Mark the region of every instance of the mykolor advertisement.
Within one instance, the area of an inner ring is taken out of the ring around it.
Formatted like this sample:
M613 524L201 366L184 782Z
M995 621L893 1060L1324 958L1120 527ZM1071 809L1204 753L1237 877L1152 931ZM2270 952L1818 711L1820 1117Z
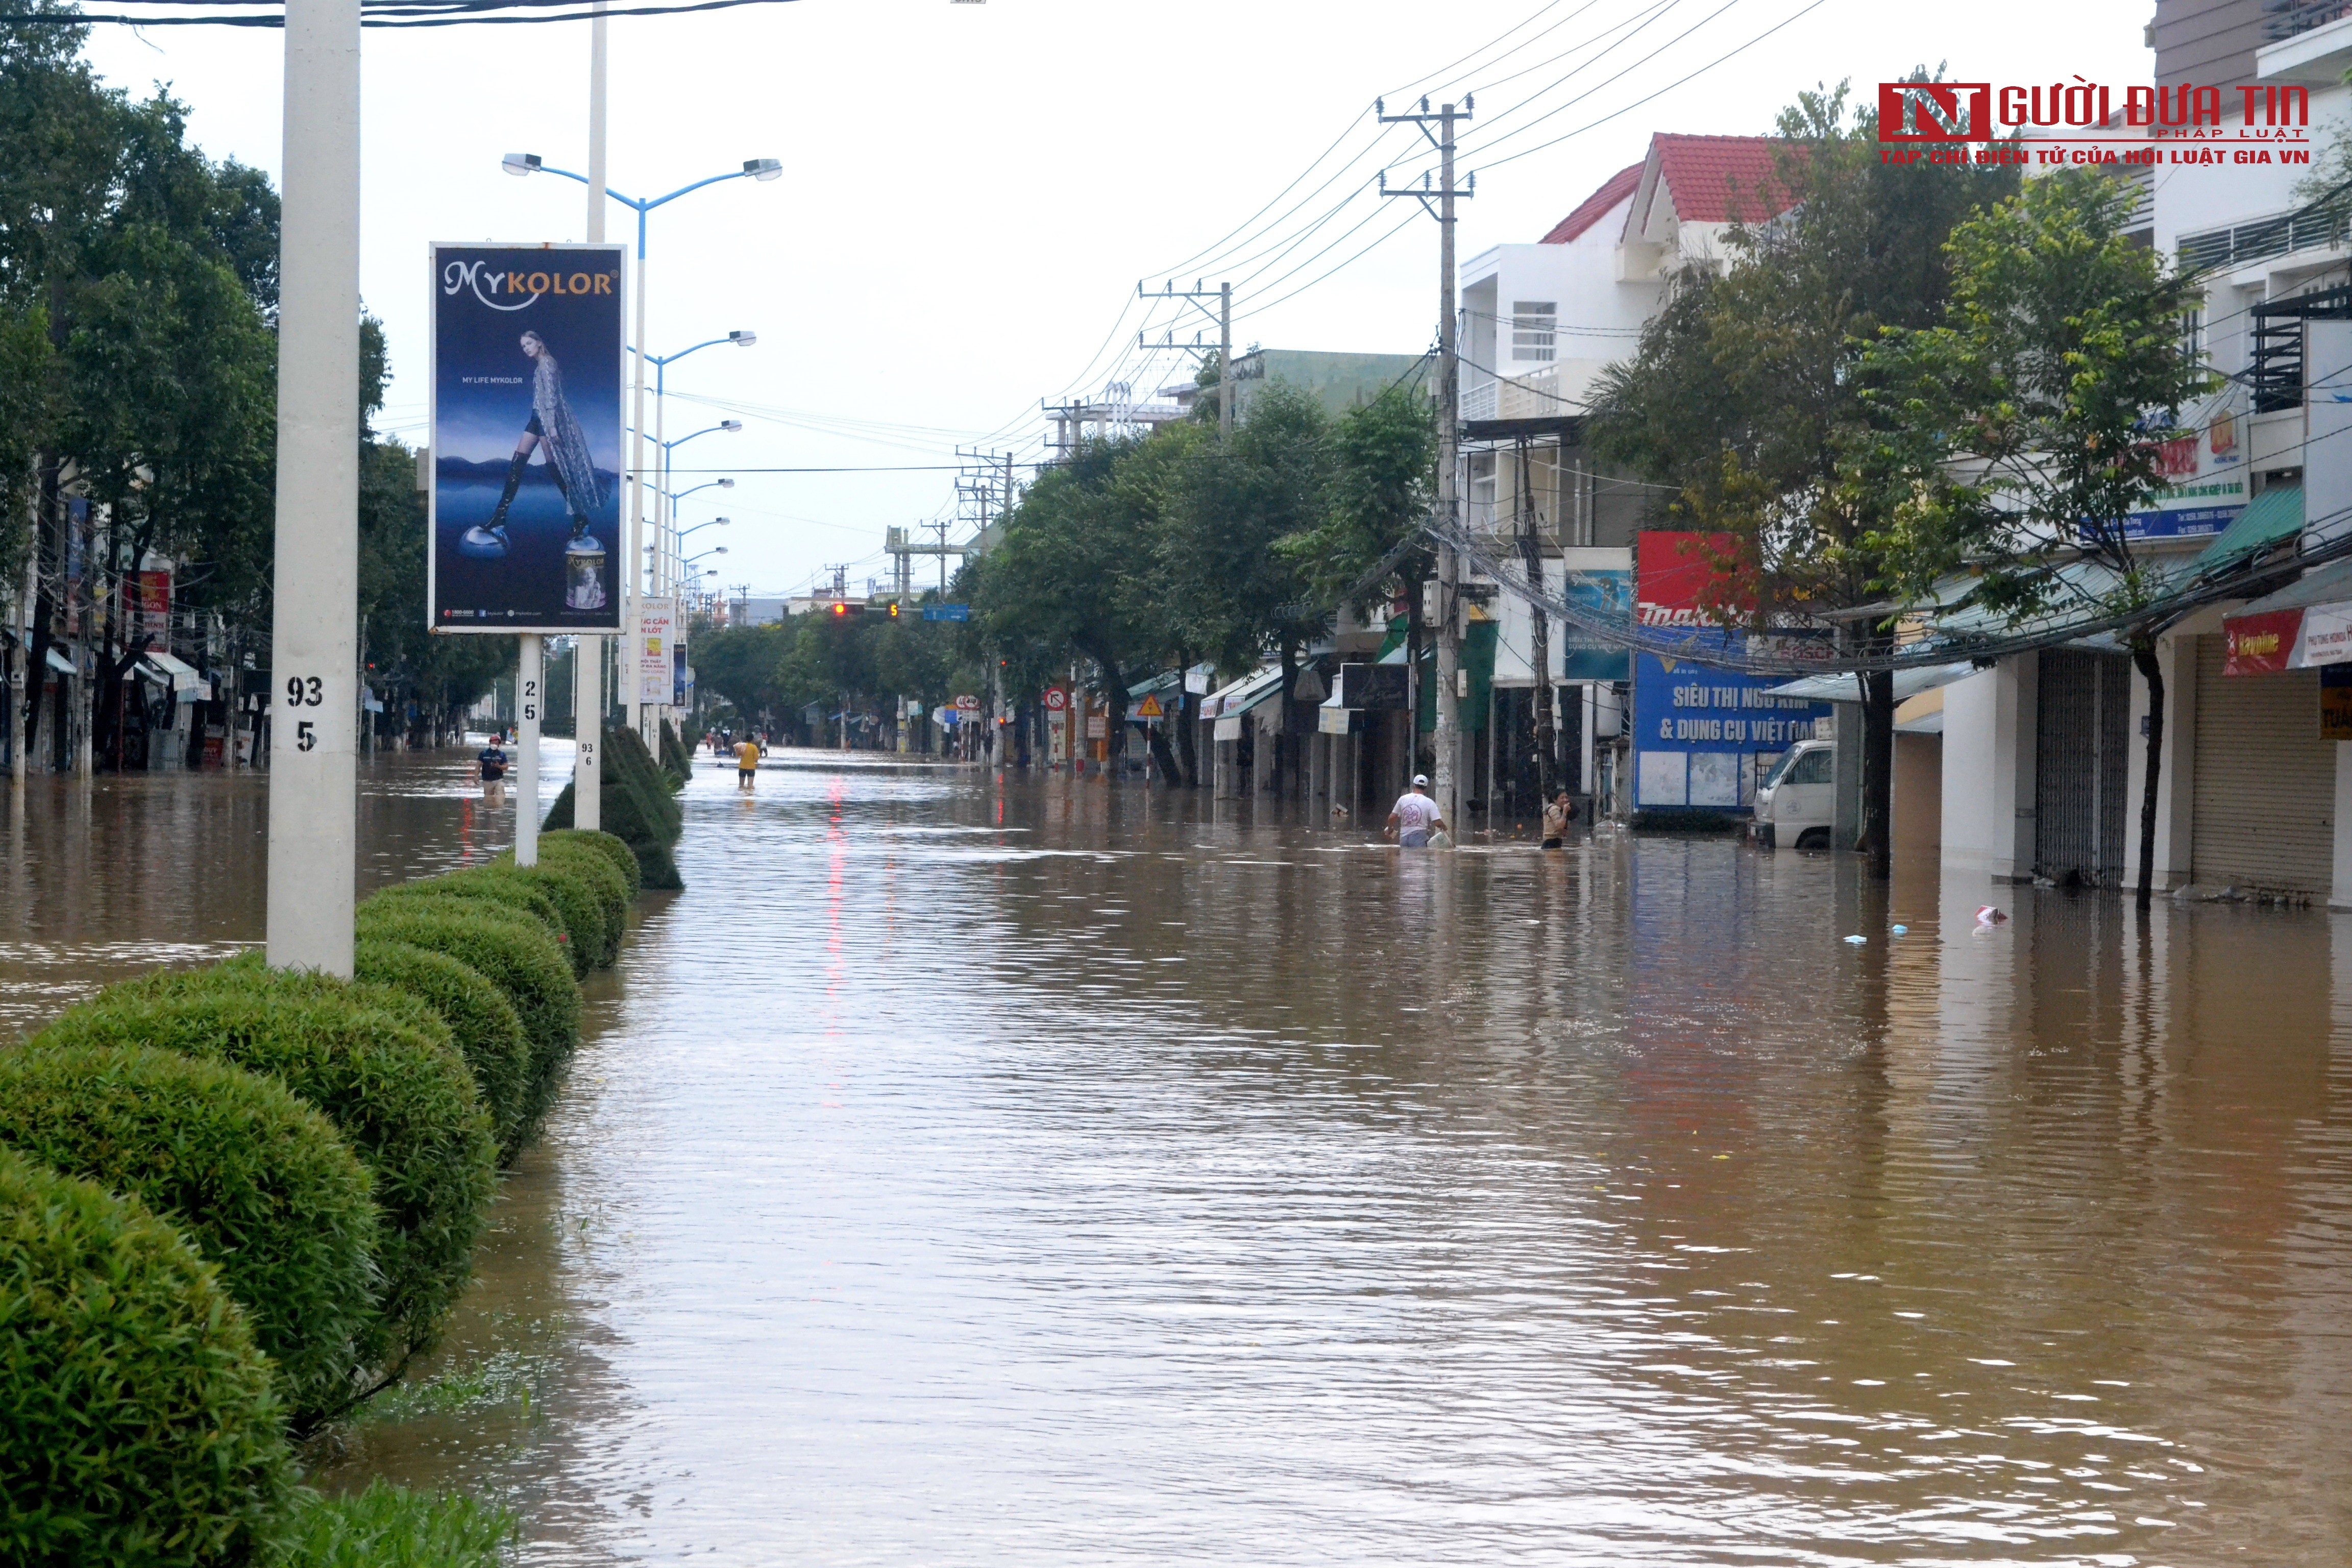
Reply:
M474 246L438 243L431 248L434 305L427 616L436 632L546 633L618 630L624 364L621 245Z

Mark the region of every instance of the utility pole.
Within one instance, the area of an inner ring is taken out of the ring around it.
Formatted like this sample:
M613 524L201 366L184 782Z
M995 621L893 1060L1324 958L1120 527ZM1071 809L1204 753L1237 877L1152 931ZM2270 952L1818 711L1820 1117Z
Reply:
M1188 301L1205 312L1208 307L1202 301L1217 300L1215 317L1219 331L1219 432L1221 439L1231 437L1235 412L1234 393L1232 325L1232 284L1226 281L1211 290L1197 280L1192 290L1174 290L1172 281L1165 282L1160 299ZM1139 283L1139 298L1154 298ZM1139 333L1139 346L1146 346ZM1180 347L1171 342L1160 347Z
M601 829L601 731L603 713L603 637L583 636L576 640L574 656L575 763L573 781L573 819L575 827L588 832ZM585 233L589 243L603 243L607 196L607 133L608 26L604 0L597 0L592 23L592 49L589 101L589 174ZM622 624L625 637L634 607L634 558L625 552L621 563ZM642 435L628 477L635 506L635 487L642 466ZM642 362L638 376L638 431L642 431ZM640 316L636 343L643 346L642 290L639 287ZM637 542L634 519L627 551L634 552ZM523 801L535 815L536 799Z
M269 965L348 977L352 973L356 843L357 565L360 185L361 0L288 0L285 19L282 216L271 692L276 711L268 823L267 957Z
M1376 100L1377 123L1412 123L1439 152L1441 166L1439 184L1432 190L1424 174L1423 186L1389 190L1381 174L1380 195L1418 198L1441 227L1441 294L1438 405L1439 420L1437 589L1438 593L1433 792L1442 817L1458 835L1465 826L1458 816L1461 641L1458 555L1449 539L1458 523L1459 396L1456 334L1455 200L1475 194L1475 174L1465 187L1457 191L1454 181L1455 124L1471 117L1474 101L1467 94L1459 108L1449 102L1432 112L1427 97L1421 98L1418 111L1390 117L1382 101Z
M1535 677L1535 700L1532 729L1537 759L1537 805L1539 811L1551 798L1556 759L1553 715L1554 689L1551 682L1548 616L1538 603L1531 605L1531 661ZM1528 443L1522 438L1517 445L1517 464L1519 527L1517 531L1530 588L1538 600L1544 589L1544 573L1540 531L1541 518L1532 501Z

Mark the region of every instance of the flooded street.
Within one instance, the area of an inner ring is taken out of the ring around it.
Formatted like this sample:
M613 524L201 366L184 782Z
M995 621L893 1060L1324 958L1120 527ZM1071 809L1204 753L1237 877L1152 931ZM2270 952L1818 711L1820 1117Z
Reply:
M649 898L617 974L592 980L591 1030L545 1134L510 1180L475 1292L426 1381L387 1398L323 1479L465 1487L512 1503L537 1565L701 1555L726 1563L2340 1563L2352 1559L2352 916L2162 903L2144 924L2112 897L2003 888L1914 865L1877 888L1852 862L1622 835L1413 856L1128 786L851 764L804 752L745 795L706 762L686 795L685 893ZM12 1031L116 974L223 953L261 933L263 789L251 780L167 777L55 788L10 845L16 887L0 957ZM366 774L363 886L424 873L505 847L511 816L479 807L452 752L383 761ZM1978 931L1981 902L2017 918Z

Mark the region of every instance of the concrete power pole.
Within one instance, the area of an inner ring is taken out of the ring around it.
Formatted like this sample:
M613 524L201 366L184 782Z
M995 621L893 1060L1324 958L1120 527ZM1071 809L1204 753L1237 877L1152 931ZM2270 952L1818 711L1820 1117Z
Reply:
M1219 334L1218 413L1220 439L1230 437L1236 415L1233 370L1232 289L1230 282L1221 283L1217 289L1208 289L1197 281L1192 290L1174 290L1172 281L1165 283L1160 296L1151 296L1142 284L1138 285L1139 298L1191 301L1197 309L1206 311L1205 300L1217 300L1216 320ZM1196 350L1200 347L1197 332L1193 345L1177 345L1171 340L1157 346L1164 348L1191 348ZM1152 346L1145 344L1139 333L1139 347Z
M603 676L604 637L584 635L576 639L574 655L575 744L573 820L575 827L588 832L601 829L601 729L604 708ZM598 0L592 26L592 49L589 101L589 175L585 232L589 243L603 243L607 196L607 137L608 24L604 0ZM624 551L621 563L622 620L625 640L634 607L632 558ZM634 497L641 461L633 463L627 478ZM635 424L642 430L642 370L640 366L639 417ZM643 345L643 320L639 320L637 343ZM635 549L635 530L632 528L628 550Z
M1459 108L1448 102L1433 113L1423 97L1418 111L1390 117L1376 100L1376 118L1380 123L1412 123L1441 154L1440 182L1433 191L1427 185L1390 190L1381 175L1381 195L1415 197L1437 218L1441 230L1441 302L1438 402L1439 429L1437 521L1442 533L1437 552L1438 586L1433 795L1444 819L1457 835L1466 827L1459 817L1461 620L1458 554L1447 538L1459 524L1458 486L1459 396L1456 331L1455 200L1475 194L1475 174L1468 187L1457 191L1454 179L1455 124L1470 117L1475 102L1467 95Z
M271 679L274 742L269 797L267 955L269 965L348 976L352 973L356 840L359 283L361 144L361 0L288 0L286 10L274 609Z

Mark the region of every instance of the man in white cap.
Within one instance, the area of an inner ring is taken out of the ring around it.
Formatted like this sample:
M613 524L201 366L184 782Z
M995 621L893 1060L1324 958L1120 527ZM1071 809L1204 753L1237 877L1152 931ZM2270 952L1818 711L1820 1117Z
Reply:
M1386 830L1404 847L1426 847L1432 832L1445 827L1435 802L1428 795L1429 781L1426 775L1417 775L1412 780L1412 788L1399 798L1387 821Z

